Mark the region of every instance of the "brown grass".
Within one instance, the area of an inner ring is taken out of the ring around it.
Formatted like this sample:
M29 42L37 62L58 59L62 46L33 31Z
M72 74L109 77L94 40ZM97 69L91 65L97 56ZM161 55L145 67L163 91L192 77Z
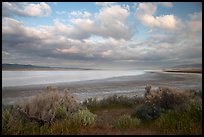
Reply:
M29 100L26 100L22 102L18 105L18 110L23 113L27 114L28 117L30 117L42 120L47 122L51 122L55 117L56 110L60 107L64 107L68 113L72 113L75 111L76 111L78 105L76 101L72 95L71 97L71 95L67 89L64 90L64 94L60 93L55 87L48 86L46 91L38 93L37 95L33 97Z
M158 131L147 128L136 128L128 129L124 131L118 130L119 129L107 128L102 128L96 127L94 128L89 129L91 128L89 128L85 129L87 128L82 129L80 134L83 135L160 135L163 133L158 132Z

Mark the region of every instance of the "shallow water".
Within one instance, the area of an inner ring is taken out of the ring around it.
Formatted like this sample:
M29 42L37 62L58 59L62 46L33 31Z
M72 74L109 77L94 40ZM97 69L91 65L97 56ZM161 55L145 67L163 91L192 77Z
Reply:
M52 83L67 82L82 81L87 80L91 80L107 78L115 77L119 76L123 76L140 75L146 73L142 70L116 70L112 71L108 70L107 71L101 70L75 70L73 71L2 71L2 87L19 86L29 85L46 84Z
M134 76L128 76L117 77L117 75L113 78L89 81L77 82L71 83L57 84L56 87L61 88L60 92L64 90L64 88L68 88L71 92L74 97L80 102L88 98L94 98L101 99L115 94L119 95L132 96L138 95L136 96L143 96L145 92L145 84L150 83L151 83L152 87L153 91L154 90L160 86L164 86L176 88L181 89L189 89L202 90L202 74L193 74L161 73L146 73L143 75L139 75L140 74L138 73L133 72L131 73L125 73L131 75L138 74L138 75ZM30 97L36 94L40 90L33 89L31 88L35 86L30 86L26 87L14 87L2 88L2 103L5 104L16 104L14 103ZM43 89L47 86L46 85L42 85ZM118 76L125 74L120 71L121 74ZM118 72L113 74L118 74L119 72L118 70ZM96 78L99 79L99 77ZM37 87L39 86L38 84Z

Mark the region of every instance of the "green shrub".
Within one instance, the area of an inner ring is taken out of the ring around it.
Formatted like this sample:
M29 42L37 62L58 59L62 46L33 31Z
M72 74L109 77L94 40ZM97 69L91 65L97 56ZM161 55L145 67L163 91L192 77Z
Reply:
M52 124L56 125L56 122L60 119L66 119L67 117L71 118L72 113L75 113L79 108L78 104L74 98L65 88L64 94L60 93L57 89L50 86L49 86L46 91L41 92L34 96L28 100L25 100L21 102L14 106L3 106L2 120L2 124L3 134L44 134L48 133L47 134L51 133L51 132L48 126L52 126ZM66 128L64 127L65 130L70 124L66 124Z
M159 87L160 92L157 93L153 98L149 99L146 100L146 104L149 106L155 107L165 110L173 109L179 105L181 105L185 103L187 99L187 96L184 94L180 93L175 89L173 89L165 87Z
M132 112L132 116L140 119L143 121L146 121L153 120L159 117L161 112L162 112L162 110L156 107L144 105L140 105L142 106L137 107L133 113Z
M66 118L67 114L66 108L62 106L63 107L58 107L55 112L55 118L59 119L63 119Z
M50 133L50 125L46 124L43 126L38 127L40 128L39 136L40 135L49 135Z
M97 101L96 98L90 98L86 100L83 102L83 106L85 106L89 109L92 110L100 108L113 108L120 107L118 108L123 107L132 107L142 103L144 103L144 99L140 97L135 97L137 96L131 97L122 96L112 95L114 96L110 96L106 98L104 98L101 100Z
M16 122L12 123L12 126L9 132L6 132L10 135L39 135L40 133L40 126L36 123L32 122L28 122L24 124L22 124L18 122L14 121Z
M10 121L11 123L11 114L9 110L5 109L2 113L2 128L3 134L6 134L10 128L10 123L11 125Z
M94 108L98 108L99 106L99 102L95 99L97 98L89 98L85 100L84 100L82 104L84 106L90 109Z
M200 134L203 132L201 131L202 125L202 111L201 107L202 107L201 103L196 102L194 101L190 101L183 107L179 108L175 110L172 110L166 113L162 114L160 118L155 121L155 125L161 130L166 133L183 134Z
M21 132L21 134L26 135L39 135L40 133L40 128L38 124L36 123L35 123L29 122L31 123L27 123L22 127Z
M198 96L202 98L202 90L199 90L197 93Z
M59 135L66 134L70 134L72 124L71 119L67 118L66 118L62 121L56 121L53 123L52 124L49 129L50 134L53 135Z
M166 110L171 109L173 109L175 106L180 105L184 103L185 103L186 99L186 98L185 96L181 94L176 94L171 92L165 91L164 91L161 96L161 99L160 100L158 99L157 98L156 105L158 105L162 108Z
M144 121L154 120L158 118L161 114L169 110L175 109L176 107L181 106L186 103L187 97L183 94L179 93L176 91L172 89L164 87L163 88L159 87L159 92L153 94L152 97L148 98L146 98L144 105L142 105L136 108L132 115L134 117L136 117Z
M136 118L132 118L128 115L124 114L126 115L120 116L116 121L115 119L114 126L116 128L122 130L130 128L135 127L140 124L140 120L139 120Z
M87 109L82 109L84 110L78 110L73 116L73 122L72 120L73 126L84 127L90 127L94 126L96 119L96 115L95 115L92 113Z

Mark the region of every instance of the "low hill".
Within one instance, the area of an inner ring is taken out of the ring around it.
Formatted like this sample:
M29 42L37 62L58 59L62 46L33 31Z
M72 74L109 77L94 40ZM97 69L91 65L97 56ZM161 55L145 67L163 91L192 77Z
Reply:
M21 64L2 64L2 70L6 71L9 70L93 70L89 68L70 67L58 67L42 66L38 66L27 64L29 65Z

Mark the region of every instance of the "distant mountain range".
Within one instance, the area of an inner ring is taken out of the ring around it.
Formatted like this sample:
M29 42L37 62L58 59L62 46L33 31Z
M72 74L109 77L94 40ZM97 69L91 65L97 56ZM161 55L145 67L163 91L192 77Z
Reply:
M19 69L23 68L21 69L35 68L49 68L51 67L45 66L37 66L31 65L17 64L2 64L2 69Z
M12 70L27 69L32 69L30 70L35 69L40 69L38 70L43 69L47 69L47 70L51 69L49 70L64 69L70 69L74 70L72 69L87 70L93 70L89 68L70 67L57 67L43 66L38 66L32 65L28 64L30 65L20 64L2 64L2 70Z

